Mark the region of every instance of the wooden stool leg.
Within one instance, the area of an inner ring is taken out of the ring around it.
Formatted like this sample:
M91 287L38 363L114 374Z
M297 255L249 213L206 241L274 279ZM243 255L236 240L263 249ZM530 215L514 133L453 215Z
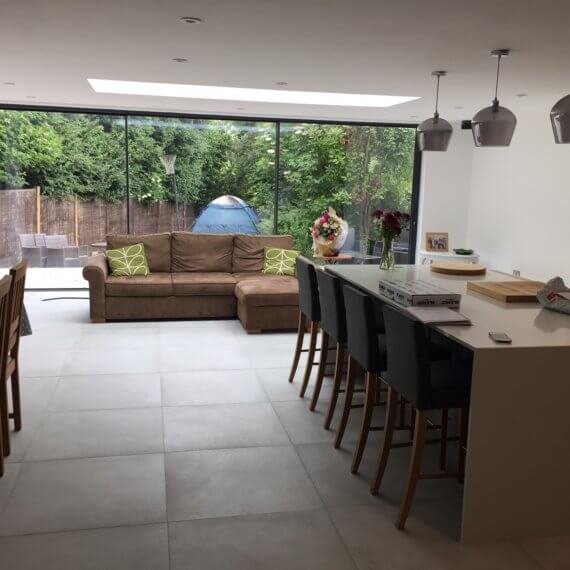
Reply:
M342 381L345 353L345 349L343 343L337 343L336 351L335 367L333 385L333 389L324 425L325 429L329 430L334 414Z
M322 334L321 349L317 377L309 410L314 411L316 407L322 386L328 355L329 335L323 329Z
M291 369L289 377L289 382L293 382L294 377L297 369L300 357L305 333L306 327L306 319L305 315L301 312L299 312L299 319L296 345Z
M359 468L367 441L370 429L374 408L376 401L376 395L378 380L377 374L366 371L366 388L365 401L361 429L357 446L354 453L351 469L351 473L356 474Z
M8 456L10 453L9 424L9 414L7 392L7 382L5 377L0 377L0 414L1 428L0 428L2 439L2 447L4 456Z
M460 412L460 425L459 448L458 474L458 478L460 482L464 481L465 472L466 450L467 443L468 421L468 410L463 408Z
M371 487L371 492L374 496L378 494L382 479L384 474L392 443L397 416L397 410L399 395L392 387L388 387L387 406L384 431L384 440L378 462L375 479Z
M12 399L13 411L13 417L14 421L15 431L21 431L22 427L22 421L21 404L20 391L19 376L18 359L17 352L14 357L15 361L15 368L11 378Z
M448 426L448 408L442 409L441 426L441 433L440 456L440 469L445 472L446 468L447 448Z
M420 472L427 428L427 417L425 412L416 411L416 417L411 459L409 469L407 487L401 505L399 514L396 522L396 526L400 531L404 528L413 500Z
M341 444L349 417L351 409L354 393L354 388L356 376L356 364L353 359L349 356L345 393L345 397L342 417L335 440L334 445L335 448L339 448Z
M310 334L310 342L308 351L307 356L307 361L303 380L299 396L302 398L305 394L308 386L312 369L314 362L314 358L317 340L318 330L318 323L314 321L311 321Z

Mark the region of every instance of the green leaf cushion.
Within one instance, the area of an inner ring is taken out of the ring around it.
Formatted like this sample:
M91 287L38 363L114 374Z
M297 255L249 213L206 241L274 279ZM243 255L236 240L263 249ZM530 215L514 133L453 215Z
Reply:
M299 251L267 247L265 250L263 272L264 274L285 275L295 275L295 267L296 259L300 253Z
M145 253L144 245L140 243L116 249L108 250L106 252L107 259L113 276L146 276L150 273L147 259Z

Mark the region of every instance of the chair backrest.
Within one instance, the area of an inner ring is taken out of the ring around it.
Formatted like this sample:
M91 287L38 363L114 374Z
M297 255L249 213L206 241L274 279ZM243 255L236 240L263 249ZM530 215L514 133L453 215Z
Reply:
M341 280L330 273L326 271L316 271L319 295L319 299L321 314L321 328L340 343L346 342L347 336L346 327L346 313Z
M375 316L375 306L371 297L348 285L344 285L344 301L346 309L347 333L347 344L350 355L366 370L373 372L381 372L386 370L386 354L380 350L378 339L378 326Z
M68 246L68 241L66 235L46 235L45 240L46 246L52 248L63 248Z
M298 256L296 260L296 272L299 288L299 310L312 321L319 322L321 319L321 314L319 301L318 288L315 265L308 259L303 256Z
M428 352L428 342L424 325L404 313L386 304L383 308L386 331L386 340L388 360L388 383L409 402L419 409L428 409L431 404L431 396L432 390L430 376L430 364Z
M9 322L10 348L13 348L19 341L19 335L20 329L24 295L25 281L27 266L26 261L22 261L10 269L11 282L9 298Z
M36 245L34 237L34 234L19 234L19 238L21 246L24 247L35 247Z
M9 331L9 307L10 291L12 278L9 274L0 279L0 381L4 381L4 372L6 369L9 350L9 340L10 336ZM0 453L1 451L1 444L0 446Z

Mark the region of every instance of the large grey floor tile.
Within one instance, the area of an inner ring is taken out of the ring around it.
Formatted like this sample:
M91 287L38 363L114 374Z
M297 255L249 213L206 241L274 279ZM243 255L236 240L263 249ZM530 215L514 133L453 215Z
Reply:
M160 371L165 372L171 372L201 370L251 369L251 362L246 352L236 343L219 343L205 340L201 340L188 347L183 348L168 346L160 348Z
M4 467L5 473L0 479L0 516L5 505L15 485L20 470L21 464L19 463L5 463Z
M290 371L289 367L257 369L255 371L258 378L269 398L272 402L291 401L299 402L299 391L301 386L302 374L302 368L295 377L294 382L288 382ZM320 397L320 401L328 403L332 387L332 384L327 377L323 384ZM316 366L311 375L311 387L307 393L309 399L312 395L312 389L316 375Z
M121 349L118 344L113 351L75 350L71 351L62 369L62 376L100 374L125 374L159 372L158 347L149 347L143 350L139 349Z
M163 451L162 414L161 408L106 410L97 411L59 412L46 415L41 427L36 433L25 457L26 461L119 455L126 455L146 453L159 453Z
M162 454L150 455L80 459L26 463L22 465L19 477L0 519L0 536L9 535L148 523L165 521L164 463Z
M560 537L555 537L523 542L522 547L540 566L544 570L570 570L570 536L562 536Z
M210 517L308 509L320 507L321 503L296 454L292 447L266 447L172 453L166 454L168 517L170 521Z
M333 430L325 430L323 426L324 425L325 415L322 409L312 412L309 411L310 398L305 397L305 399L297 399L297 401L274 402L273 406L280 420L294 444L316 443L323 442L334 442L335 434Z
M0 538L0 567L13 570L168 570L169 563L167 529L165 524L156 524L91 530L8 537Z
M95 326L83 328L73 348L74 350L85 351L94 351L99 353L114 352L118 350L155 350L159 341L159 329L158 325L153 326L139 327L134 325L119 327L99 326Z
M505 570L539 570L538 566L516 545L506 543L466 547L440 533L432 527L414 518L409 519L405 531L398 531L393 524L398 510L383 503L375 506L332 508L331 515L336 526L357 563L360 570L383 570L387 568L398 570Z
M164 405L182 405L261 402L267 401L267 397L258 380L253 370L216 370L210 371L162 373L162 381Z
M283 343L275 343L269 344L260 351L260 347L250 344L244 346L245 351L249 355L253 367L258 368L275 368L291 366L294 352L294 343L289 342ZM300 370L304 370L306 359L306 353L303 353L299 363Z
M184 570L190 568L205 570L265 570L269 568L276 570L306 569L315 570L352 570L356 568L329 519L324 511L304 511L188 521L170 524L171 570Z
M291 442L282 427L270 403L259 403L257 404L235 404L170 407L164 408L165 443L167 451L174 451L259 446L286 445Z
M68 376L62 377L58 383L50 405L50 409L63 411L123 408L133 408L161 406L161 385L159 372L149 374L127 374Z
M209 343L218 346L235 343L239 338L240 334L243 330L239 321L225 320L218 320L202 321L198 320L196 321L186 321L167 323L161 323L159 340L161 348L187 351L191 351L198 345Z
M60 375L69 356L69 351L59 348L42 347L32 351L24 351L20 357L19 361L20 373L23 377L52 377Z

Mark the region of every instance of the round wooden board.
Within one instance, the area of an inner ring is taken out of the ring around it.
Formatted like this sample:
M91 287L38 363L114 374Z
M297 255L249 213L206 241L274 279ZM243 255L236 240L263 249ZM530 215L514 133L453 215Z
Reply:
M435 262L430 265L431 271L438 273L452 275L464 275L468 276L479 275L484 275L486 272L486 268L480 264L460 262Z

